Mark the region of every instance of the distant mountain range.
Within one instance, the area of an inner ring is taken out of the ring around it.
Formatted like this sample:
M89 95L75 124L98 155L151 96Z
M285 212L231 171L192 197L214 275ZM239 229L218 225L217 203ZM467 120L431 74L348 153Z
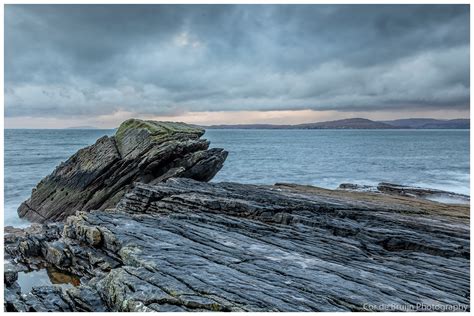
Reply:
M350 119L345 119L332 121L291 125L256 124L221 125L202 126L207 129L470 129L470 119L462 119L444 120L420 118L408 119L403 119L388 121L374 121L362 118L352 118Z
M402 119L390 121L384 121L384 123L395 126L404 128L427 129L470 129L470 120L468 119L439 120L437 119L414 118L416 119Z

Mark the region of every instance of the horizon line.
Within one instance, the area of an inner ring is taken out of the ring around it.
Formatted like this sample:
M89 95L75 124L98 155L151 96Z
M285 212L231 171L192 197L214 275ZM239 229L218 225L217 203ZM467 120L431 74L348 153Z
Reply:
M305 125L334 122L347 120L362 119L367 120L373 122L387 122L405 120L431 120L442 121L465 120L470 120L470 118L466 118L440 119L429 117L414 117L397 119L381 120L377 120L369 119L362 117L351 117L340 119L306 123L288 124L262 123L236 123L228 124L224 123L214 124L207 124L205 125L201 124L189 123L176 120L156 120L154 121L173 122L179 122L204 128L208 127L229 126L252 126L256 125L269 126L275 126L279 127L286 126L290 127L294 126ZM8 128L4 127L4 130L110 130L117 129L121 123L117 126L108 128L104 127L90 126L83 127L77 126L50 128L52 127L38 127L34 128L24 127L10 127ZM365 129L363 128L345 128L348 129ZM381 128L366 128L369 129L383 129ZM419 128L407 128L410 129L421 129ZM403 129L402 127L397 129ZM443 129L449 129L448 127ZM341 129L339 128L333 128L336 129Z

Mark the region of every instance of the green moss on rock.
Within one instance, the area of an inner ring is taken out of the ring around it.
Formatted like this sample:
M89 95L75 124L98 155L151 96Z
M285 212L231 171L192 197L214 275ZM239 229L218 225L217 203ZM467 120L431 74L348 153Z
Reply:
M130 119L123 122L118 129L115 135L116 140L120 143L127 132L134 129L145 129L153 136L157 138L163 138L175 134L179 133L190 134L195 134L201 136L205 133L204 129L191 125L185 123L177 122L151 121L147 120L134 119Z

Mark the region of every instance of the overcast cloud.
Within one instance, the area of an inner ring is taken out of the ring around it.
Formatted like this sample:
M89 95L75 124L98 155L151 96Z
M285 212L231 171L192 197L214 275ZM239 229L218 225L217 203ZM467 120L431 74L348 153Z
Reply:
M353 6L331 5L269 5L263 6L225 5L5 5L5 117L31 116L47 118L86 117L111 114L124 111L147 115L172 116L192 112L216 111L281 110L304 110L369 111L406 109L469 110L469 5L361 5Z

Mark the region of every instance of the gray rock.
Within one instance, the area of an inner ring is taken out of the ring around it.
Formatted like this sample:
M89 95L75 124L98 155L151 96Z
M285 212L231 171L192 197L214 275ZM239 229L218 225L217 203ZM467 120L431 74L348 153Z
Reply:
M364 192L379 192L375 186L367 185L356 184L348 183L343 183L339 185L338 189L355 191Z
M200 138L204 133L203 129L182 123L145 121L132 119L123 122L113 137L103 136L93 145L82 149L56 168L53 173L43 179L34 189L30 198L21 204L18 210L19 216L35 222L45 222L60 221L79 211L102 210L113 207L136 180L145 183L162 181L171 177L186 177L201 181L209 181L221 168L227 156L227 152L221 149L208 149L209 142ZM96 239L96 235L90 237Z
M351 191L366 192L371 192L385 194L418 198L446 204L470 204L470 196L451 192L435 189L425 188L410 186L381 182L376 186L347 183L343 183L339 185L338 189Z
M14 296L5 297L6 302L5 303L7 311L22 312L69 312L73 311L72 307L68 303L68 301L63 297L64 293L60 287L50 286L39 286L33 288L31 292L26 294L21 294Z
M74 311L83 312L106 312L107 308L102 301L97 291L90 287L80 285L82 286L72 288L67 290L66 293L72 304Z
M388 183L382 182L377 185L377 190L383 193L396 195L417 197L420 198L437 201L439 197L442 201L443 197L447 200L457 201L460 204L469 204L470 200L470 197L466 195L453 193L451 192L441 190L408 186Z
M7 286L4 286L4 311L8 312L27 311L29 311L27 307L23 302L20 295L21 295L21 289L18 284L19 283L15 282L11 284L3 283Z
M4 262L4 283L6 286L10 286L17 281L18 277L18 272L21 271L18 266L11 263L11 262L7 260L5 261Z
M12 231L5 245L5 252L17 262L27 265L31 262L28 247L17 250L13 247L20 242L28 243L38 240L43 263L83 276L74 296L51 290L33 291L27 294L28 300L6 301L6 309L23 304L35 310L67 310L60 300L68 302L70 310L145 311L362 311L423 310L423 305L454 306L470 310L470 272L469 206L447 205L404 196L322 189L314 187L286 184L261 186L232 183L206 183L183 178L173 178L153 185L137 183L113 210L82 212L68 218L63 229L47 238L43 236L54 224L43 225L34 232ZM63 251L51 255L46 251L52 244ZM70 254L72 261L63 260L62 252Z

